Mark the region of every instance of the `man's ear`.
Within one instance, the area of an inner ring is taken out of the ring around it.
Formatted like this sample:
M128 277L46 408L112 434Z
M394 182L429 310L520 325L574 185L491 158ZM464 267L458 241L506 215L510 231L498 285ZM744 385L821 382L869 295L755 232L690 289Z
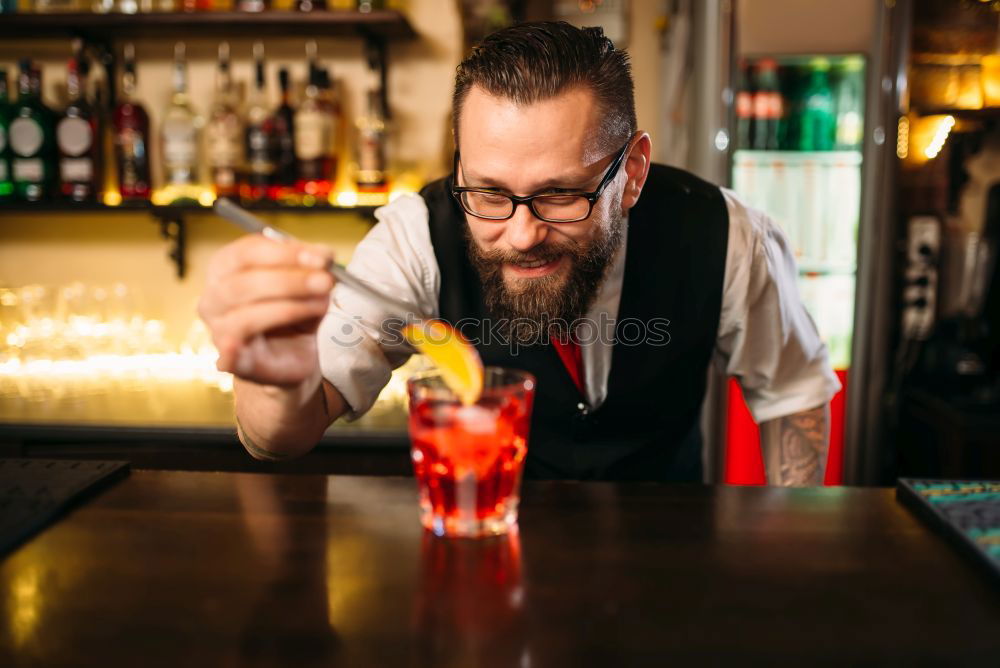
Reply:
M625 162L624 168L627 178L622 198L623 215L636 204L638 200L648 175L650 165L651 149L651 141L647 132L640 132L634 141Z

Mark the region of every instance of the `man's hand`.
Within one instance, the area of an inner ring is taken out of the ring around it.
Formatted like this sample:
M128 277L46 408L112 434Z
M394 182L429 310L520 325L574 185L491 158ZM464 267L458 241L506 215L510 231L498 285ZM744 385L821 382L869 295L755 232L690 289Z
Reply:
M829 406L825 404L816 408L769 421L761 425L761 439L768 484L775 486L797 487L818 486L823 484L829 439Z
M212 257L208 266L206 287L198 306L198 313L205 322L219 353L217 368L235 374L234 390L240 437L250 454L260 459L277 459L300 455L312 448L332 421L346 411L346 403L336 389L322 380L315 332L328 309L333 280L325 268L331 259L326 249L297 242L279 242L251 234L225 246Z
M325 249L300 243L273 241L258 235L248 235L224 247L213 256L208 267L206 288L198 305L198 313L207 325L219 353L218 368L255 383L287 387L297 385L317 375L318 361L315 332L329 305L329 294L333 284L332 278L324 268L331 257Z

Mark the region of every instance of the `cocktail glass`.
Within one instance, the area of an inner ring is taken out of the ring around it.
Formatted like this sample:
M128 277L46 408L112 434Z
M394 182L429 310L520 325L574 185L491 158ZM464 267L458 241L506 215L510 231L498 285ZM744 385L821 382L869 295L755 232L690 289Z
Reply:
M420 494L421 520L424 527L439 536L474 537L505 534L516 525L520 482L527 446L535 381L527 372L488 366L484 371L483 395L473 404L466 405L446 386L438 372L427 372L415 375L408 382L411 453Z

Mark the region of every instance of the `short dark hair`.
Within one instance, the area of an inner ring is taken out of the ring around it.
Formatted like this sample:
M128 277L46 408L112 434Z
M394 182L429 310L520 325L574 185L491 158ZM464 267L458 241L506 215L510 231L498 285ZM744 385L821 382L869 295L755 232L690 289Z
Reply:
M460 113L465 99L473 86L479 86L491 95L508 99L523 105L545 100L575 86L586 86L593 92L604 117L601 124L601 138L607 150L618 148L634 134L637 127L634 98L634 88L628 53L616 48L600 27L577 28L565 22L534 22L520 24L494 32L481 41L457 69L452 105L454 134L457 145Z

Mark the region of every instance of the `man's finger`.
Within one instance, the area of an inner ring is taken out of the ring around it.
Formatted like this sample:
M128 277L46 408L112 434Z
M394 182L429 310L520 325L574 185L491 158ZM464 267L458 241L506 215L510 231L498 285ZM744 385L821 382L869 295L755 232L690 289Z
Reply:
M254 267L298 266L304 268L318 269L327 266L332 259L331 253L325 247L296 241L275 241L259 235L247 235L224 247L213 257L209 273L210 280L219 278Z
M296 300L275 300L252 303L233 310L218 320L214 329L218 333L216 346L219 350L219 360L217 365L220 370L235 372L240 349L253 337L277 328L293 326L304 322L315 321L325 315L329 305L329 299L325 297Z
M203 300L199 308L204 317L223 316L230 310L240 306L256 302L280 299L304 299L328 296L334 284L333 277L325 270L291 268L265 268L242 271L228 276L211 286L211 298Z

